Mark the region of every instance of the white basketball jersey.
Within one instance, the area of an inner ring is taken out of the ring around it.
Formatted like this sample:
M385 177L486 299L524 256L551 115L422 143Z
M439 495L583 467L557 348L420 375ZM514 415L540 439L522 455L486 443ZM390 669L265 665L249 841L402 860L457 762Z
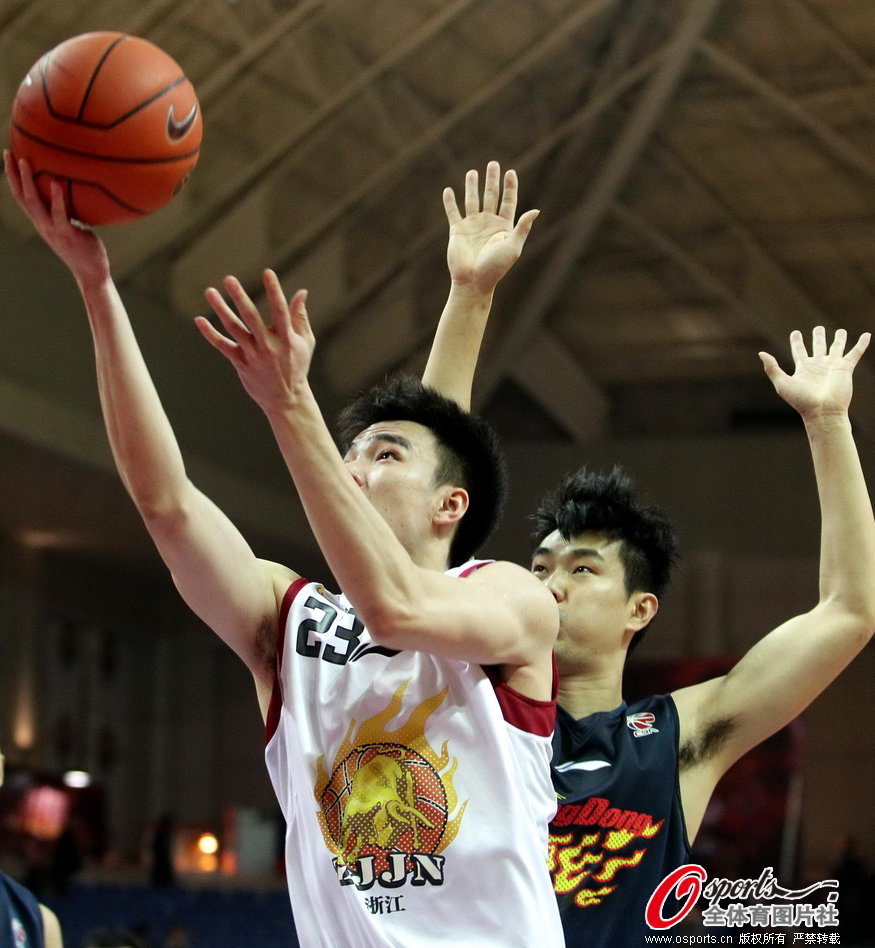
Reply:
M549 772L555 702L538 702L517 694L478 665L415 651L397 651L375 645L347 600L303 579L289 588L283 604L276 679L267 724L266 762L286 823L286 871L299 940L304 948L447 948L535 948L562 948L563 935L547 867L547 826L557 807ZM483 565L482 561L448 571L460 578Z

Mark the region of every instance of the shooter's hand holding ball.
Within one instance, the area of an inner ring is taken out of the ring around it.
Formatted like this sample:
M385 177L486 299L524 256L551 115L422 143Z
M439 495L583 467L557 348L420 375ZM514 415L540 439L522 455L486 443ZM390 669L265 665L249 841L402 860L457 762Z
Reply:
M201 113L194 89L176 61L157 46L141 38L113 32L91 32L68 39L41 57L28 73L15 96L9 136L14 157L28 160L35 184L45 203L50 203L49 179L61 182L69 216L89 225L115 224L140 218L164 206L183 186L197 161L202 135Z

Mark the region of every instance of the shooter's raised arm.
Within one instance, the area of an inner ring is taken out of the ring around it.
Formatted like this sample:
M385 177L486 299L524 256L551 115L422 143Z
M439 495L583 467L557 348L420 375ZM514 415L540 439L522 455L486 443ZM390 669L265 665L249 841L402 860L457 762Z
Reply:
M111 275L108 257L103 243L93 231L70 222L60 186L53 181L51 207L46 207L37 191L28 165L5 153L5 170L13 195L41 237L72 272L86 307L94 344L98 389L108 437L120 476L183 597L192 609L240 655L258 679L270 685L272 655L266 653L256 634L267 616L277 615L277 592L287 584L289 572L257 560L245 540L222 512L190 482L175 437L145 363L124 306Z

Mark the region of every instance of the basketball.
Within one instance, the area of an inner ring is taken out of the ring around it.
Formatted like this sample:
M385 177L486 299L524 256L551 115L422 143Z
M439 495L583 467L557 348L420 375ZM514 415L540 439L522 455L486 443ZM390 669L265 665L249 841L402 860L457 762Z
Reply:
M183 187L197 161L202 135L202 119L194 88L173 58L146 39L115 32L90 32L70 38L42 56L27 73L13 101L10 134L11 150L16 159L27 158L39 191L48 203L50 178L60 181L70 217L89 225L109 225L134 220L161 208Z

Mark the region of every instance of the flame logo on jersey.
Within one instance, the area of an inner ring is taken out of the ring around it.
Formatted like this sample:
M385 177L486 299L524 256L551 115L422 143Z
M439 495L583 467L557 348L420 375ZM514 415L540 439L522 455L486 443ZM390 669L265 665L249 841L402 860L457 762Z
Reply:
M396 729L390 731L386 725L400 713L407 682L397 690L386 709L360 724L352 720L328 773L323 756L318 759L315 793L323 836L337 866L359 867L353 882L363 888L362 878L396 880L400 869L399 854L404 854L404 874L421 878L422 868L442 865L442 860L434 860L457 836L467 802L460 804L453 780L458 761L449 754L446 740L438 753L425 738L426 721L445 699L447 689L420 703Z
M600 904L616 888L618 872L640 864L647 851L646 843L661 830L665 820L654 823L650 815L611 807L607 799L594 797L579 805L561 806L550 828L548 862L556 895L573 896L574 904L580 907ZM579 827L587 827L582 836ZM562 831L566 827L572 827L566 832Z

